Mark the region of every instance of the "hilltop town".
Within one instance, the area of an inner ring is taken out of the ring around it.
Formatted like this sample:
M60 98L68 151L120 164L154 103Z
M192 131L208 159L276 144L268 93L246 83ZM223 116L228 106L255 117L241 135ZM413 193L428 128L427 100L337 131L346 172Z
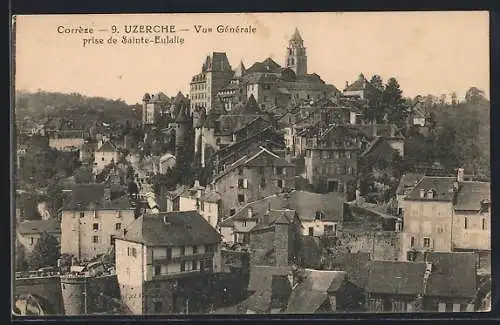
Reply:
M201 70L189 80L189 94L145 91L139 105L121 108L122 103L69 95L80 107L53 107L52 99L64 95L44 96L44 117L16 119L15 276L13 307L16 315L147 314L296 314L374 312L465 312L489 310L491 297L491 210L489 145L489 103L480 90L471 86L464 100L428 97L404 98L397 80L391 77L385 84L380 76L366 77L357 71L342 88L326 83L318 73L308 71L306 42L297 28L284 48L287 52L282 65L269 57L245 67L243 60L234 68L225 52L211 52L200 64ZM16 101L16 109L29 115L30 96ZM108 112L100 106L114 106Z

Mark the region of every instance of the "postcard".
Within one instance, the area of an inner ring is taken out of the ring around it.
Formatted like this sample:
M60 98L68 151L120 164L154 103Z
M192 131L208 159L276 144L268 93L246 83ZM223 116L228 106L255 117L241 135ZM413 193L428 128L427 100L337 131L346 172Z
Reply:
M491 309L491 204L489 50L489 15L482 11L432 12L344 12L175 14L23 15L13 17L12 101L14 198L12 205L14 266L12 309L13 316L140 315L174 315L323 314L333 318L341 314L457 312L483 312Z

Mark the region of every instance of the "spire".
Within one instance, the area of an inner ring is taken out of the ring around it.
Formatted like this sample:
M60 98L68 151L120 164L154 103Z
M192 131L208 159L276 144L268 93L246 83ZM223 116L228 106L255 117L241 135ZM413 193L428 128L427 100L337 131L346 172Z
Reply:
M294 34L293 35L291 39L291 41L302 41L302 38L298 29L299 28L295 28Z
M245 67L242 61L240 61L240 63L236 69L235 68L235 72L234 76L237 77L241 77L245 72Z

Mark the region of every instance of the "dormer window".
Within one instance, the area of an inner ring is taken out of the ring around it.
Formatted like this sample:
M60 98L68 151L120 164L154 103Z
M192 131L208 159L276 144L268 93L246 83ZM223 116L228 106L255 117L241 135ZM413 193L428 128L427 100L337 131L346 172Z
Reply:
M433 199L435 195L434 190L428 190L427 193L427 198L429 199Z
M315 215L315 220L322 220L323 218L323 213L321 211L317 211Z
M480 202L481 206L481 212L485 213L488 212L489 212L490 206L490 202L487 200L483 200Z

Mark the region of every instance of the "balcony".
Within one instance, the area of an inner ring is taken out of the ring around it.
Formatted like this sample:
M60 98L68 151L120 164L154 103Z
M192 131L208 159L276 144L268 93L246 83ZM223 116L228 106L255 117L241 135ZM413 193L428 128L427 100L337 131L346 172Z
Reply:
M161 258L157 258L153 259L153 265L158 264L164 264L178 262L191 261L195 260L208 259L213 259L215 253L211 252L206 252L208 253L201 253L189 255L185 255L170 257Z

